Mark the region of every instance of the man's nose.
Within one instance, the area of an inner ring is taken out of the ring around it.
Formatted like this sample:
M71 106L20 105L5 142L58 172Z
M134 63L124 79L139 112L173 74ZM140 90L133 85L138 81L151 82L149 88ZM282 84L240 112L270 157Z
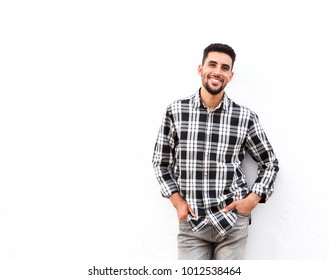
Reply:
M214 73L214 74L219 75L221 75L221 69L222 68L219 67L215 68Z

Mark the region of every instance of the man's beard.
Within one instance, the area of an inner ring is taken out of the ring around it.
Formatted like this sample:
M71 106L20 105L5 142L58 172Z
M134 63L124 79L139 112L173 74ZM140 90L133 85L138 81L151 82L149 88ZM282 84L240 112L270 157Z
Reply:
M226 84L224 84L217 89L213 89L210 87L208 82L207 81L204 85L204 86L208 92L212 95L216 95L220 93L221 92L223 91L226 86Z

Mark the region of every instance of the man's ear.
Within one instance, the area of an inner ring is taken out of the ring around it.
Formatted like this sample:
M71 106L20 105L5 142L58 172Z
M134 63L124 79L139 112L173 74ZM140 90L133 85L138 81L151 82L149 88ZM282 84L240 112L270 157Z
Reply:
M234 73L232 70L229 80L230 81L233 79Z
M201 77L202 73L202 65L199 65L198 68L198 73Z

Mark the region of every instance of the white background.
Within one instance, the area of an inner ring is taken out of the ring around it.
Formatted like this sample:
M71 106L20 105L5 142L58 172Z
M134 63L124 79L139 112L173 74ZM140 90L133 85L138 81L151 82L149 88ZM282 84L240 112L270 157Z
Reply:
M310 1L145 1L0 1L0 260L174 260L176 256L177 219L175 211L168 200L162 198L151 164L153 149L160 123L166 107L173 100L193 94L201 86L197 68L201 61L203 49L211 43L220 42L230 44L237 53L234 78L227 90L229 98L256 111L280 161L280 169L275 192L269 201L255 209L245 258L253 260L329 259L327 200L329 192L327 164L328 159L327 112L329 45L327 38L328 19L325 1L316 0ZM248 157L244 166L251 184L255 175L255 164Z

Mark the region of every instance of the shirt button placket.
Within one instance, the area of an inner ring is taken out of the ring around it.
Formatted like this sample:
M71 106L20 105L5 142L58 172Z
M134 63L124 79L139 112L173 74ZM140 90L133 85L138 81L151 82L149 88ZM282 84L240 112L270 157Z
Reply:
M204 184L203 193L204 201L204 205L205 205L207 209L209 205L209 197L208 193L209 189L209 183L208 176L209 174L208 169L209 163L210 157L209 159L210 154L211 144L211 130L212 116L212 112L208 109L207 121L206 130L206 139L204 155ZM206 211L208 212L208 208Z

